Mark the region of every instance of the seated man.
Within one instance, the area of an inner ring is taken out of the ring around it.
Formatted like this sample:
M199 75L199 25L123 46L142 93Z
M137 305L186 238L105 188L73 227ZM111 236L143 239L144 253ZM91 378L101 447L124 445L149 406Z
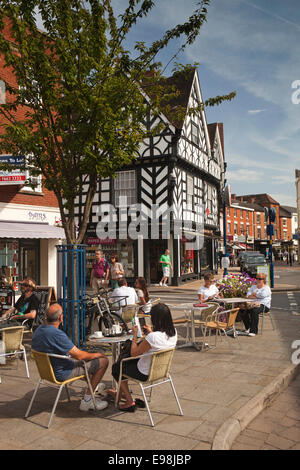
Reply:
M112 293L112 299L113 305L115 305L120 308L117 312L121 317L122 311L122 306L137 304L138 304L138 297L136 292L134 288L128 286L125 278L120 278L122 279L118 279L118 281L119 287L114 289ZM119 301L118 299L119 296Z
M35 317L36 317L39 305L39 301L34 292L36 288L36 282L29 278L25 278L21 283L21 290L22 294L16 303L14 307L12 307L2 316L1 320L6 320L3 322L1 322L1 328L4 328L6 326L14 326L19 325L25 321L23 320L29 319L32 323Z
M266 275L263 273L258 273L256 279L256 285L254 285L249 289L247 294L247 298L252 300L252 303L247 303L247 310L240 310L240 314L245 326L246 330L249 336L255 336L258 332L259 315L263 310L264 308L267 313L270 309L271 305L271 291L270 287L266 283Z
M198 291L198 295L200 302L204 302L213 300L215 297L219 297L219 291L217 287L213 284L214 277L212 273L206 273L204 276L204 286L201 286Z
M57 304L53 304L47 310L45 314L45 324L38 327L33 336L32 341L32 349L41 352L50 354L69 355L73 360L50 358L56 379L59 381L64 381L73 377L84 374L84 368L82 361L89 361L87 366L90 377L92 389L95 390L103 376L108 366L108 358L100 353L89 353L81 350L76 347L69 338L64 331L59 328L63 320L63 314L61 306ZM88 387L80 404L80 411L87 411L94 408L94 404ZM96 409L100 410L104 409L108 406L107 402L96 398Z

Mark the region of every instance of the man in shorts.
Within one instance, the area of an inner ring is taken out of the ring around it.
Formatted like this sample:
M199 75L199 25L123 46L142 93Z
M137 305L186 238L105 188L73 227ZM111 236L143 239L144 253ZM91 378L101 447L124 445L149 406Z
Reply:
M50 358L56 379L62 381L84 374L84 370L83 361L88 361L87 366L93 391L95 390L102 378L108 366L108 361L107 357L100 353L88 353L77 348L63 330L59 328L63 321L63 314L61 306L57 304L53 304L47 310L45 314L45 324L38 327L33 336L32 341L32 349L41 352L50 354L69 355L73 360L54 358ZM87 411L94 408L94 404L91 395L90 391L87 387L84 397L81 401L80 406L80 411ZM95 401L97 410L104 410L109 404L105 401L98 398Z
M170 258L170 252L167 248L164 253L161 257L159 263L161 263L163 272L163 276L160 283L158 284L161 286L167 287L168 278L170 277L170 271L172 268L172 266Z

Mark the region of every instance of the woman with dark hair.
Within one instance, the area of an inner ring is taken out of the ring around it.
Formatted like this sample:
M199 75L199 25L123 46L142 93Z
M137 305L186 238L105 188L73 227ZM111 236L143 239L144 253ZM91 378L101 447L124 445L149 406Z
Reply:
M141 306L139 310L139 313L144 314L149 314L151 309L151 303L149 302L150 298L148 293L146 280L142 277L138 277L136 280L135 284L138 297L139 301L139 303Z
M110 258L110 266L109 270L110 282L110 287L114 289L119 287L118 280L124 276L124 270L122 264L118 262L118 258L116 254L113 254Z
M174 327L170 310L167 305L161 303L152 307L151 312L152 328L146 324L143 328L146 337L137 343L138 326L133 326L133 336L131 348L131 357L142 356L141 358L129 361L123 363L123 372L130 377L143 381L147 381L149 375L152 357L149 353L175 347L177 342L177 333ZM126 403L119 404L119 409L123 411L127 411L131 412L135 411L136 404L132 397L128 387L128 381L121 382L119 399L124 398ZM112 375L117 382L120 374L120 365L117 361L112 368ZM110 389L107 393L115 397L116 391Z

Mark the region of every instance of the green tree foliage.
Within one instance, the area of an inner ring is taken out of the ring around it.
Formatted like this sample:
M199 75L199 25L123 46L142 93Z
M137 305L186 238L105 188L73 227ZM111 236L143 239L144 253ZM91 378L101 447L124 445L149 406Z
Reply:
M151 105L141 91L151 84L152 94L157 98L150 103L157 111L162 107L161 98L166 99L166 89L162 89L162 74L160 64L156 62L156 55L174 39L182 39L181 51L195 40L206 18L209 0L198 2L194 13L186 22L174 27L149 46L142 42L136 44L134 51L127 51L124 44L128 34L140 19L148 15L155 4L150 0L128 0L128 5L120 18L116 18L112 0L0 0L0 50L4 56L6 65L14 70L17 86L6 84L9 97L6 104L0 105L0 152L27 156L27 165L33 169L32 174L42 174L45 186L54 192L57 198L68 243L82 243L99 177L113 176L117 170L134 159L141 141L147 135L143 123ZM74 200L87 182L88 189L82 222L78 234L75 229ZM21 105L25 108L24 119L16 119L16 112ZM45 31L37 29L37 12L42 19ZM186 67L179 67L176 73L186 73ZM154 69L158 72L147 77L146 72ZM233 98L229 96L217 97L219 101ZM174 97L175 89L169 91L170 98ZM9 37L7 26L9 20Z

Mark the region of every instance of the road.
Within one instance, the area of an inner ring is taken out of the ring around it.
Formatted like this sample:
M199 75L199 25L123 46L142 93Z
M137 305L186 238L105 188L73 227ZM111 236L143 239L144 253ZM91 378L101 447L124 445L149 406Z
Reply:
M300 374L261 414L254 419L242 433L238 437L232 446L232 450L300 450ZM275 318L280 313L286 313L286 322L291 325L293 332L291 336L300 341L300 288L297 292L294 287L284 292L273 292L272 299L272 311ZM197 301L197 295L179 288L174 292L167 292L162 288L155 291L155 296L160 297L161 301L172 305L184 302L190 302ZM279 267L275 272L275 285L289 285L293 286L300 285L300 269L295 269L287 267Z

